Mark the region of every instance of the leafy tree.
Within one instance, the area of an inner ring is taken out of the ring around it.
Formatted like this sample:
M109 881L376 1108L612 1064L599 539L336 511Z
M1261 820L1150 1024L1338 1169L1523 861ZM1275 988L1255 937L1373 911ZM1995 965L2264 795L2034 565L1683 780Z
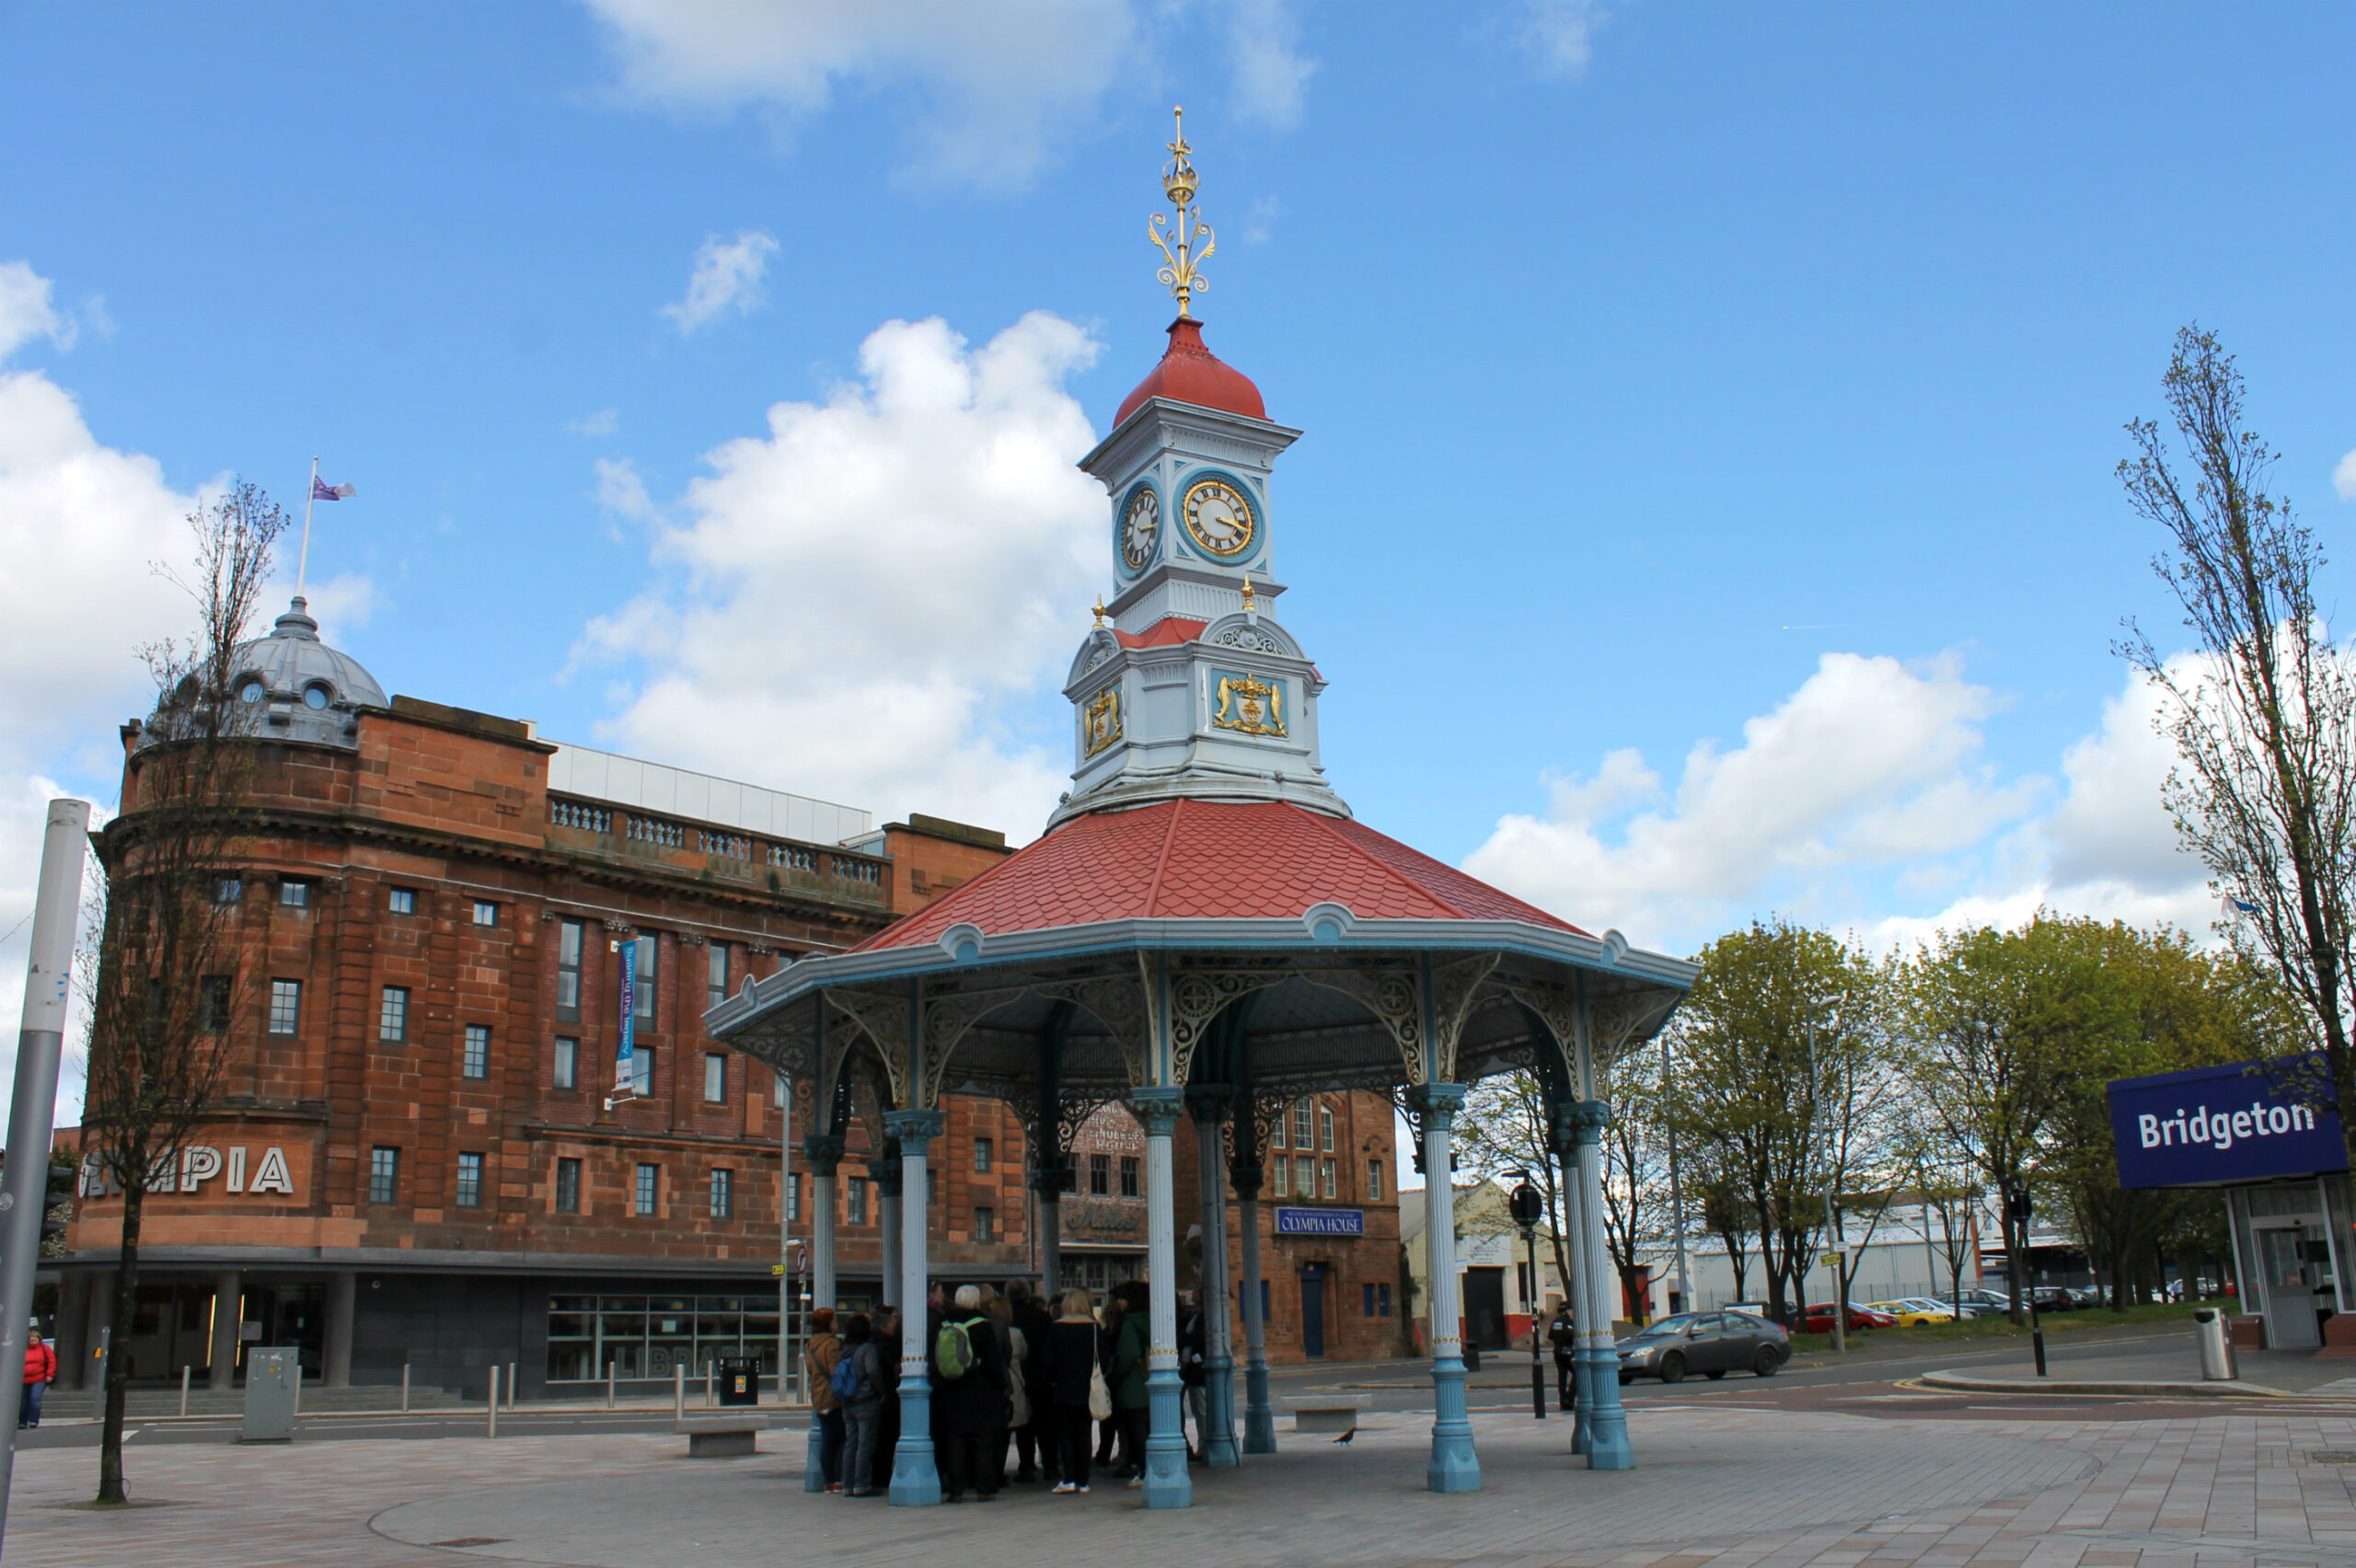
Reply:
M2146 674L2165 700L2161 724L2178 755L2163 793L2181 841L2208 866L2219 892L2244 908L2232 938L2263 959L2302 1004L2306 1026L2283 1067L2304 1077L2298 1091L2338 1113L2356 1166L2356 1066L2349 1029L2356 888L2356 664L2328 636L2315 586L2326 555L2286 501L2264 493L2277 454L2243 424L2243 379L2215 335L2190 326L2179 331L2163 386L2171 422L2185 449L2182 472L2156 422L2138 420L2126 427L2137 452L2118 469L2134 511L2166 532L2171 545L2153 565L2177 602L2195 643L2188 659L2167 658L2132 621L2119 651Z
M83 1152L87 1163L121 1195L121 1250L110 1317L114 1347L128 1347L133 1336L144 1204L150 1191L173 1182L186 1137L221 1084L234 1027L249 1002L250 981L239 963L236 929L239 902L223 894L237 879L237 854L248 828L243 805L253 765L250 718L236 697L234 655L271 572L272 547L286 519L257 487L239 484L189 519L195 536L195 574L183 582L196 603L199 625L192 641L164 640L143 651L159 694L148 742L126 777L121 812L98 839L109 877L91 999ZM106 1363L98 1504L125 1503L121 1455L129 1356L118 1353Z

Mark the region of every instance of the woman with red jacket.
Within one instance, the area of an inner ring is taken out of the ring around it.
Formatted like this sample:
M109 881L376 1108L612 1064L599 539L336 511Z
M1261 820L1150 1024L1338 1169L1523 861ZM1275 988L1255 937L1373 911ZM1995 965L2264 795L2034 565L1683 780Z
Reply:
M54 1350L43 1342L38 1319L32 1320L26 1355L23 1392L18 1423L19 1429L39 1426L45 1388L57 1377L57 1361Z

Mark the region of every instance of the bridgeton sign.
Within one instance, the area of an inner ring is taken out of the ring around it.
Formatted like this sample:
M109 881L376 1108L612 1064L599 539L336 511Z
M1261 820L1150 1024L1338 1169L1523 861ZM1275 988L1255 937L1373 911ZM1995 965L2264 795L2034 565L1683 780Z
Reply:
M2182 1187L2303 1177L2348 1169L2341 1124L2336 1114L2305 1100L2264 1063L2246 1063L2113 1082L2108 1087L2121 1185L2130 1188Z

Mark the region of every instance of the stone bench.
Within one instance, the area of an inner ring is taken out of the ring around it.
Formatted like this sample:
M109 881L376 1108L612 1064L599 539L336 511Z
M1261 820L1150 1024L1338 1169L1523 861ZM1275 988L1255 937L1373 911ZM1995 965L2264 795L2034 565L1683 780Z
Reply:
M750 1412L746 1414L686 1418L676 1423L675 1430L688 1436L688 1458L730 1458L749 1456L756 1453L756 1437L760 1432L780 1429L773 1416Z
M1357 1430L1359 1412L1370 1408L1371 1397L1364 1394L1329 1393L1288 1398L1279 1402L1293 1417L1297 1433L1349 1434Z

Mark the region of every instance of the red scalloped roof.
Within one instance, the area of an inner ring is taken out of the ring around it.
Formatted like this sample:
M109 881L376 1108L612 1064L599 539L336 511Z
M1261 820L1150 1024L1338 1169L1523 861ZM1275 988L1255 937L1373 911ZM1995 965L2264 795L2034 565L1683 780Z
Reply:
M1074 819L924 909L867 940L859 951L915 947L933 942L952 926L967 921L990 936L1127 918L1298 918L1319 902L1339 902L1361 918L1510 919L1576 932L1578 928L1353 821L1283 803L1224 803L1183 800L1126 811L1093 813Z
M1131 633L1114 628L1116 640L1124 648L1139 648L1179 645L1195 640L1207 625L1207 621L1174 616L1165 617L1141 633Z
M1149 398L1159 397L1179 402L1214 409L1265 421L1267 417L1260 391L1249 378L1213 355L1202 342L1199 321L1182 316L1168 328L1170 344L1161 359L1119 406L1114 423L1115 428Z

